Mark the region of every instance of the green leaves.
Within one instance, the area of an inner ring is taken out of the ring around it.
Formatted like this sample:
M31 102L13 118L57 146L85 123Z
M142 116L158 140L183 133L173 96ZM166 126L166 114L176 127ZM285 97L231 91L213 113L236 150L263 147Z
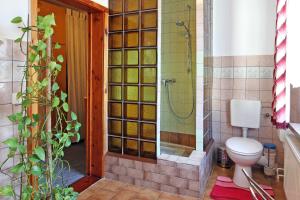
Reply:
M66 112L70 111L69 110L69 107L68 103L64 102L62 106L63 106L63 110Z
M62 91L61 92L61 99L64 103L66 101L67 95L67 94Z
M41 147L36 147L33 152L34 152L34 153L40 160L45 161L45 152L43 148Z
M24 163L20 163L16 165L11 168L10 171L11 173L18 174L24 172L25 166L24 168Z
M1 186L0 189L0 196L12 197L14 194L14 193L13 189L11 185L6 185L8 186Z
M58 106L60 103L60 101L58 97L56 95L53 99L52 104L52 108L54 108L58 107Z
M74 121L78 120L77 119L77 115L73 112L71 112L71 119Z
M16 17L11 20L11 23L18 24L22 22L22 17L18 16Z
M56 43L54 47L54 49L60 49L61 47L62 46L58 43Z
M59 55L58 54L57 59L60 63L63 63L64 61L64 59L62 55Z
M16 137L12 137L8 139L3 142L5 144L11 149L16 149L18 145L18 139Z
M32 165L31 172L32 174L36 176L38 176L42 175L42 171L40 167L36 165L34 165L33 167Z
M53 83L52 87L52 91L55 92L58 90L59 90L59 86L58 83L54 82L56 83Z

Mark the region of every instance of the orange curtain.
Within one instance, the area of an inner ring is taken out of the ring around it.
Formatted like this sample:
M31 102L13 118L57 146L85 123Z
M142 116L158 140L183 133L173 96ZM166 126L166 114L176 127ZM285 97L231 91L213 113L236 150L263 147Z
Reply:
M67 8L66 17L66 45L67 49L68 89L68 101L70 108L70 110L76 113L79 121L82 125L81 130L80 128L81 139L85 139L86 123L86 114L85 99L87 95L87 82L86 78L88 63L88 17L87 13L73 10Z

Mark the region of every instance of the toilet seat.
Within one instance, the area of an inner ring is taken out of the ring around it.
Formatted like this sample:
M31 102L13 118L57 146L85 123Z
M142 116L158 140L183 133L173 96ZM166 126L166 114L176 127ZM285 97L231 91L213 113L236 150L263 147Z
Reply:
M253 139L240 137L232 137L226 141L226 147L231 151L234 153L241 155L249 156L250 155L256 155L261 153L263 149L263 147L261 143Z

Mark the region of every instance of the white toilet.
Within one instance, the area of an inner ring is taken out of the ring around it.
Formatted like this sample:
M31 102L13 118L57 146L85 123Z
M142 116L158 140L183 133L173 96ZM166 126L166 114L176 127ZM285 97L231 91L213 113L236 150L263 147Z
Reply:
M242 128L243 132L243 137L232 137L226 141L226 150L229 156L235 163L235 170L234 174L233 181L237 186L245 188L249 187L249 183L242 171L242 168L246 170L251 177L252 174L251 166L255 164L262 156L263 147L261 143L253 139L247 138L248 128L260 128L261 101L245 100L237 100L233 99L230 106L231 114L231 125L233 126Z

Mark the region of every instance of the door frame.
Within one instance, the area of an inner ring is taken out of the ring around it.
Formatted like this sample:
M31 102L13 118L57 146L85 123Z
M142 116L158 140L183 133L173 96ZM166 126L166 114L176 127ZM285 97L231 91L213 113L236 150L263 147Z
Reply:
M88 44L89 54L89 58L87 74L87 99L86 103L87 105L86 112L87 110L86 151L86 176L76 182L72 185L75 191L80 192L82 191L104 176L104 153L106 148L105 129L105 119L104 115L105 111L105 78L104 74L105 72L104 68L106 64L106 53L105 49L107 37L107 33L108 9L90 0L42 0L65 7L81 9L88 12L89 32L89 40ZM38 12L38 0L30 0L30 16L31 24L35 25ZM38 105L33 105L30 109L30 113L39 113ZM37 37L36 33L31 33L31 42L37 41ZM32 149L30 142L29 143L29 150Z

